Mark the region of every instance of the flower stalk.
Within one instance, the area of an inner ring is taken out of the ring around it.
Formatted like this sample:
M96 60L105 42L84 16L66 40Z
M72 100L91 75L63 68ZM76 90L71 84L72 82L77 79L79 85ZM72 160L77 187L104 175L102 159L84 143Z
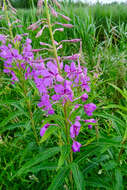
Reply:
M46 12L47 19L49 30L52 43L53 48L54 56L56 60L59 73L61 73L60 68L60 64L59 63L57 51L56 46L54 42L55 42L52 29L51 21L50 17L49 10L47 2L47 0L44 0L45 4Z
M12 31L12 27L9 17L7 9L6 0L4 0L3 5L4 5L4 9L6 17L6 19L8 23L9 30L10 36L13 42L14 42L14 39Z

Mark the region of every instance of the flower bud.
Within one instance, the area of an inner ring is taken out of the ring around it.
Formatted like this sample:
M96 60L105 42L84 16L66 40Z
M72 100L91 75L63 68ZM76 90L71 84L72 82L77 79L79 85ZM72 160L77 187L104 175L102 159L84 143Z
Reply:
M61 9L61 7L59 3L58 4L57 0L53 0L53 1L58 8Z
M67 28L72 28L74 26L71 24L67 24L59 23L57 22L56 24L63 26Z
M56 11L50 6L51 13L54 17L58 17L58 15Z
M64 15L59 13L60 16L66 20L68 21L72 20L70 18Z

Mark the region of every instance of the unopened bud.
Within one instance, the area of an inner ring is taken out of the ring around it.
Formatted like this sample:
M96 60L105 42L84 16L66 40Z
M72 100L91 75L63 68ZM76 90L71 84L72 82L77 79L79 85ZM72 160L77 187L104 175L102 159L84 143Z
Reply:
M71 56L66 56L62 58L65 60L71 60L76 61L80 56L80 54L75 54Z
M51 48L53 47L49 44L48 43L40 42L40 45L47 46Z
M67 24L59 23L55 23L57 24L68 28L72 28L74 26L71 24Z
M54 17L58 17L58 15L56 11L50 6L51 13Z
M57 0L53 0L53 1L58 8L61 9L61 7L59 3L58 4Z
M37 5L38 8L41 8L43 4L43 0L38 0Z
M66 20L68 21L72 20L70 18L64 15L59 13L60 16Z
M80 39L73 39L69 40L63 40L60 42L70 42L74 43L79 42L82 40Z
M43 31L45 28L46 27L48 26L44 25L41 30L37 33L36 38L40 37L41 36Z

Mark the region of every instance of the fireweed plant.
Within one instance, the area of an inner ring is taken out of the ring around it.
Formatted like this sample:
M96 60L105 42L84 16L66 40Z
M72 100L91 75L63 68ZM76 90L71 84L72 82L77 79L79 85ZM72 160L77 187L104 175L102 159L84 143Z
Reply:
M0 39L1 43L0 48L0 56L4 63L4 71L6 74L11 76L11 83L14 85L19 84L24 92L24 96L27 96L27 89L26 85L28 80L33 80L35 84L39 94L40 100L37 105L44 113L46 118L55 118L50 120L53 122L45 122L40 130L40 135L42 138L40 142L37 133L32 113L31 106L31 102L27 99L27 104L31 120L31 124L36 141L39 146L42 141L45 135L50 129L59 130L59 134L60 141L59 146L64 145L64 144L70 147L70 154L69 159L67 156L67 162L73 162L73 152L79 152L82 145L78 140L78 134L83 130L84 123L88 123L88 128L91 129L92 125L96 123L96 119L92 118L94 110L96 109L96 105L92 102L89 102L90 83L90 79L87 74L87 69L85 65L81 63L82 51L82 44L81 39L68 39L57 42L54 38L55 32L64 32L64 28L72 28L73 24L55 22L51 24L50 13L57 19L60 15L65 21L70 21L70 18L60 13L54 9L54 4L60 11L61 7L60 4L55 0L52 2L45 0L44 1L40 0L38 2L38 8L40 9L44 4L46 13L46 18L43 18L32 24L28 28L28 30L35 30L41 27L41 29L36 33L36 38L40 37L45 29L48 28L49 30L51 40L51 44L44 42L39 42L42 48L38 49L33 49L31 43L33 42L27 37L24 42L24 36L27 36L27 34L13 36L12 27L13 29L13 23L10 22L7 10L9 5L13 14L17 13L15 9L11 7L9 1L8 1L8 7L5 1L4 0L3 9L6 18L8 22L9 31L9 35L0 35ZM58 50L62 48L64 43L80 43L80 48L79 53L67 56L60 57ZM43 50L47 50L49 53L49 57L43 58L39 56ZM64 124L60 126L58 123L55 123L56 114L59 119L63 118ZM85 119L81 118L80 110L84 110ZM72 178L70 175L70 179L72 182ZM17 19L15 22L19 22ZM61 26L56 28L55 26Z

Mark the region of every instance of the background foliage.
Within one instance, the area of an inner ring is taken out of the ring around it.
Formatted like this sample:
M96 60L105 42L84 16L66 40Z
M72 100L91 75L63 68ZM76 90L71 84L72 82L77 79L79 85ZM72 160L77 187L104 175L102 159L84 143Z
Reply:
M98 108L94 115L98 119L98 124L92 130L88 130L85 125L81 137L80 141L84 145L79 153L74 154L74 162L69 168L64 166L64 161L68 153L68 148L64 147L58 148L56 139L57 133L55 130L52 136L47 136L45 141L38 147L33 136L30 125L28 111L25 102L26 97L22 97L22 90L9 84L10 79L3 72L3 64L1 60L0 69L0 147L0 189L14 190L21 189L38 189L36 190L47 189L51 183L50 189L72 189L68 185L67 175L68 171L72 170L74 181L74 189L107 190L122 190L127 189L127 100L127 75L126 71L127 65L127 48L126 44L127 38L127 13L126 11L127 5L119 5L115 4L102 6L98 4L93 6L78 4L73 4L63 3L63 12L71 18L71 23L74 24L74 29L65 29L64 33L60 35L56 35L57 40L63 39L82 38L83 42L83 53L91 78L91 87L92 91L89 97L96 102ZM36 13L36 9L32 4L32 9L18 9L18 15L22 22L23 28L15 28L13 32L19 34L29 32L29 35L32 40L32 44L35 49L39 47L38 39L35 39L36 32L27 31L28 26L39 18ZM34 85L30 82L31 88L27 97L32 102L34 119L36 122L36 126L39 136L43 112L39 109L34 109L39 98L35 94L31 96ZM79 47L75 45L70 46L66 45L60 54L65 55L69 55L72 51L77 52ZM0 21L0 33L5 33L6 21ZM46 30L39 40L49 42L48 32ZM25 1L21 3L16 0L15 6L29 7ZM58 173L57 172L58 163L62 165ZM95 77L92 71L98 73L98 78ZM58 123L62 121L55 117ZM61 154L60 161L57 160ZM45 51L43 56L46 56ZM65 151L63 154L63 148Z

